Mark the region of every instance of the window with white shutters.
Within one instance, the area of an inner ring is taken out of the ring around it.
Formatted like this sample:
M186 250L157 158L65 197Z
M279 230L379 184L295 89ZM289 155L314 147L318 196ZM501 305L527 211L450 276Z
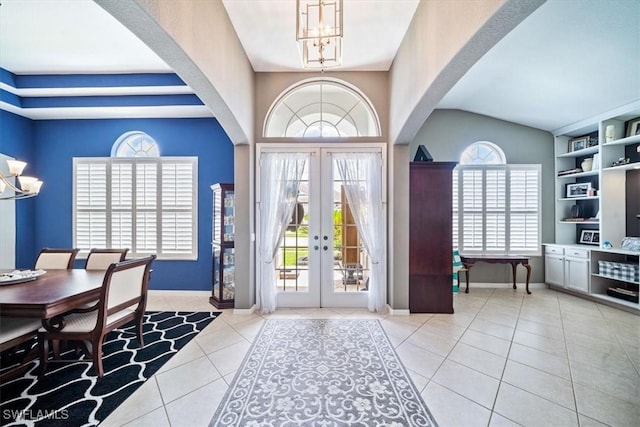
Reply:
M453 247L466 254L525 255L540 255L541 249L541 195L540 191L541 179L541 165L508 165L502 148L489 141L478 141L468 146L461 155L460 165L453 170Z
M541 235L540 218L541 196L540 192L541 176L541 165L460 165L454 170L453 189L453 213L454 247L466 254L487 254L540 255Z
M143 256L153 253L157 254L159 259L197 259L197 157L132 157L128 158L74 158L74 246L86 250L93 248L130 248L130 256Z

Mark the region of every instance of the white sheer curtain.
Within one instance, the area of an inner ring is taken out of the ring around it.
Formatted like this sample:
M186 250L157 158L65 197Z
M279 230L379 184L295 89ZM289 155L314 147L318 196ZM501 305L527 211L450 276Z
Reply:
M384 215L382 196L382 159L380 153L332 153L341 179L344 183L345 192L360 236L371 260L371 267L369 279L369 294L368 307L370 311L386 312L386 291L387 287L386 272L386 239Z
M276 310L276 278L274 260L287 227L290 222L297 199L301 179L304 168L309 156L307 153L280 153L262 153L260 160L261 179L260 184L260 244L259 248L260 258L260 287L259 300L262 312L266 314Z

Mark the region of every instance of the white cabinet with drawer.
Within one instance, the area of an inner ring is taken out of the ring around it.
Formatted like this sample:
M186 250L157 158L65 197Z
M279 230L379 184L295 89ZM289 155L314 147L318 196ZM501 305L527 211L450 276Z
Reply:
M545 245L545 281L547 284L587 293L589 292L590 269L590 251L586 249L560 245Z
M548 285L564 286L564 248L559 246L545 246L545 283L550 284Z

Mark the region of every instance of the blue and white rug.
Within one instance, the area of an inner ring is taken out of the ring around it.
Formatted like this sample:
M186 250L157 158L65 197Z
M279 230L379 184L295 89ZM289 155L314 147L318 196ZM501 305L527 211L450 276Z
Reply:
M404 368L378 320L297 320L267 320L249 351L209 426L240 426L244 427L301 426L317 427L358 426L366 427L381 426L405 427L412 426L438 426Z

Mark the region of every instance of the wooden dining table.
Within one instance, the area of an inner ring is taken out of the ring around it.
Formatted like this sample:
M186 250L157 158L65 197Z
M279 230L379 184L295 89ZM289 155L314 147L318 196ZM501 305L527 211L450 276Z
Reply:
M14 284L0 284L0 315L26 317L39 317L43 319L43 325L49 319L85 304L98 299L105 273L104 271L89 271L82 269L72 269L70 270L50 270L33 280Z

